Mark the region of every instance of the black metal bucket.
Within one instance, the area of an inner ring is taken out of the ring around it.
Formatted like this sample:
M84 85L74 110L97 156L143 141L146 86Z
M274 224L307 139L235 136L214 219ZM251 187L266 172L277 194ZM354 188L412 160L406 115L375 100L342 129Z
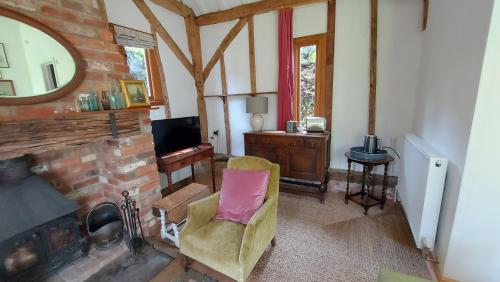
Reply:
M105 250L110 248L121 242L123 238L123 225L120 208L115 204L111 202L103 202L94 207L87 215L86 222L88 232L91 239L96 245L96 249L101 250Z

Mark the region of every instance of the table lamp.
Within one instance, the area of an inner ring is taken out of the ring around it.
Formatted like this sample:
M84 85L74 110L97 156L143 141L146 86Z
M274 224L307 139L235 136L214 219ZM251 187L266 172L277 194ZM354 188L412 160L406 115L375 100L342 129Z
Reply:
M251 113L252 115L250 122L251 122L252 131L257 132L262 131L264 120L263 114L268 114L268 97L263 97L253 96L246 98L246 113Z

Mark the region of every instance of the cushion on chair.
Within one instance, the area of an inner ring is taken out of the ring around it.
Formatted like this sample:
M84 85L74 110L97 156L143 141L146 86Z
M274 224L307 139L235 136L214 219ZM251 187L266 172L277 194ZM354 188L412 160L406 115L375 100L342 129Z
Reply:
M223 170L223 176L218 207L215 219L228 220L247 224L250 219L263 204L267 189L270 174L269 170L262 170L258 171L230 169L227 168Z
M233 273L235 277L239 276L239 255L243 234L245 229L245 225L236 222L221 220L213 220L208 223L191 234L184 237L182 241L182 250L184 254L195 258L200 262L210 267L215 268L224 273Z

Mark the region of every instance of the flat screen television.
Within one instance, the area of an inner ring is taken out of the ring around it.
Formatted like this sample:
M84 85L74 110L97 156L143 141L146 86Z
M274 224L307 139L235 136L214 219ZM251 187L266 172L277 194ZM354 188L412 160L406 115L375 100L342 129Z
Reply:
M163 155L187 148L195 147L201 144L201 140L200 121L198 116L191 117L187 117L170 119L156 120L152 121L152 131L154 139L155 151L157 156Z

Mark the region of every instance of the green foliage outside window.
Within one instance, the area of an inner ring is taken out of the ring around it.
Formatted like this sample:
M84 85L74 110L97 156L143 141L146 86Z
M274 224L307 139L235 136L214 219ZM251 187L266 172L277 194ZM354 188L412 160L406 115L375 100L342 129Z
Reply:
M146 62L145 49L141 48L131 47L125 47L125 51L127 56L127 62L131 75L137 80L144 80L146 85L147 92L150 97L150 91L149 87L148 74Z
M305 125L305 118L307 117L314 116L315 101L316 87L316 45L311 45L300 48L300 87L299 110L299 116L298 118L299 122Z

